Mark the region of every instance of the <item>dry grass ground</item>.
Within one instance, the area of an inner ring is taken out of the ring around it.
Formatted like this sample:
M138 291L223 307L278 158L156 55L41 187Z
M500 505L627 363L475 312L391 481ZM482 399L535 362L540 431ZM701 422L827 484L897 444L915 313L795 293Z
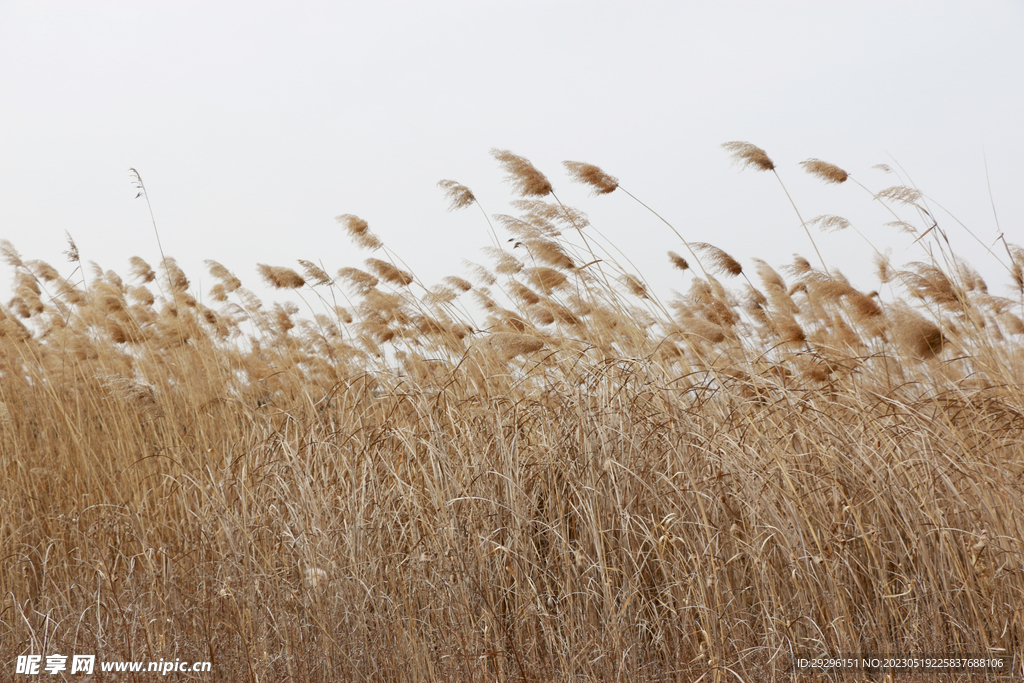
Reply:
M14 296L0 313L0 679L10 675L16 654L83 653L116 660L211 660L216 681L518 681L791 680L786 658L793 652L1021 653L1024 636L1024 411L1021 302L1024 249L1002 244L1013 298L991 294L982 278L954 255L915 189L895 187L875 194L907 229L918 218L922 260L901 267L879 262L890 297L858 291L833 270L798 259L784 276L760 261L751 272L715 246L684 240L668 258L691 282L688 294L666 302L608 253L583 213L560 204L547 179L521 156L497 151L518 193L518 215L495 218L516 239L469 275L425 287L357 216L341 216L342 226L373 255L359 268L258 266L266 283L294 291L311 304L306 317L291 303L264 303L220 264L208 264L218 283L201 297L169 257L156 270L134 258L128 275L77 268L70 278L3 245L3 257L14 272ZM627 192L596 166L567 162L571 175L600 193ZM733 142L727 149L756 170L777 171L763 150ZM845 182L846 172L812 159L804 167L828 182ZM467 187L444 181L453 209L476 203ZM816 221L824 228L848 227L834 215Z

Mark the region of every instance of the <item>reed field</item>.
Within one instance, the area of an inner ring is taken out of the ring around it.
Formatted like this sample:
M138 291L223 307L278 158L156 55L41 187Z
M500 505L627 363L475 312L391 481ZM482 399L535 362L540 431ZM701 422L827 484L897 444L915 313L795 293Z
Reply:
M5 681L18 654L79 653L120 660L208 660L214 673L175 680L262 681L669 681L867 680L870 676L792 671L789 658L798 653L976 653L1010 657L1020 676L1024 624L1024 249L1000 238L990 249L995 267L983 277L949 245L975 238L964 226L939 224L921 190L900 184L869 190L837 166L813 158L781 174L765 152L749 143L726 143L722 153L784 194L786 172L850 185L848 200L886 206L893 230L912 233L914 260L893 264L876 244L877 291L860 291L815 252L819 230L857 230L842 216L803 217L796 202L787 241L806 256L788 264L744 263L662 218L665 269L675 268L681 294L657 291L577 208L563 206L543 172L510 151L492 151L507 175L516 215L491 215L460 182L441 181L438 201L478 214L485 257L437 283L420 281L411 255L397 253L359 216L343 215L338 222L367 258L353 265L306 260L236 274L209 260L213 286L199 292L172 257L134 258L124 274L88 266L71 240L61 270L0 244L14 289L0 309L0 668ZM657 211L656 198L634 196L596 165L566 161L568 179ZM887 680L969 680L963 674L895 674ZM279 302L261 300L251 286L281 289ZM91 680L158 680L125 674L96 674Z

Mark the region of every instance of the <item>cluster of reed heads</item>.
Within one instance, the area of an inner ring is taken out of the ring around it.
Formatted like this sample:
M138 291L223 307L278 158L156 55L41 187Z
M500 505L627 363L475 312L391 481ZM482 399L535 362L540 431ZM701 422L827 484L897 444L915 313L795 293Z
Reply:
M2 259L14 270L13 297L0 311L0 664L8 668L18 654L89 653L116 660L211 660L218 680L695 680L761 680L790 674L788 658L797 653L909 652L1019 654L1024 636L1024 475L1022 367L1024 248L997 242L1012 293L1001 297L960 257L920 191L903 185L866 193L893 213L893 228L913 233L921 259L897 268L877 249L878 291L862 292L819 258L811 229L857 229L837 215L798 221L816 256L778 269L754 258L752 270L715 245L688 240L665 220L669 260L689 289L664 300L579 210L561 204L550 181L525 158L495 149L516 194L516 215L481 216L493 240L485 264L427 285L356 215L338 217L349 237L372 256L360 267L258 265L263 282L295 295L265 303L223 264L208 262L213 288L198 293L173 258L131 260L128 278L83 264L69 236L70 277L2 242ZM566 161L569 176L600 194L636 198L596 165ZM766 152L746 142L724 146L744 166L781 177ZM833 164L811 158L802 168L829 183L859 183ZM480 207L471 190L456 181L440 182L452 209Z

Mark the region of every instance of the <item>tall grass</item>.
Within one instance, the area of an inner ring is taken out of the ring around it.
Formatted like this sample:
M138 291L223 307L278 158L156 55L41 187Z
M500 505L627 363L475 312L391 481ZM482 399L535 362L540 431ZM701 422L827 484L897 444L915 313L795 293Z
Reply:
M298 293L310 313L289 302L264 302L221 264L207 262L216 284L201 297L171 257L154 267L135 257L128 278L103 270L66 276L2 243L2 257L14 272L13 297L0 313L0 665L9 668L17 654L85 653L118 660L212 660L216 680L525 680L764 680L789 677L788 655L798 652L1020 653L1024 632L1024 407L1021 321L1024 250L1007 243L1003 260L1015 294L1000 297L956 254L917 189L905 187L874 192L904 228L918 231L922 260L899 267L879 261L886 296L858 291L839 274L799 258L781 274L763 261L748 268L698 236L666 235L666 250L685 248L700 272L673 251L666 260L691 278L688 294L663 301L577 210L560 204L547 178L520 156L495 150L519 195L517 216L496 216L490 263L425 286L360 217L339 218L355 243L373 254L361 267L258 265L266 284ZM567 161L571 177L614 199L620 182L594 165ZM765 152L747 143L729 143L740 161L779 174ZM472 191L453 180L441 182L455 210L477 203ZM847 180L845 170L811 159L804 169L833 183ZM843 228L849 223L834 216L797 225Z

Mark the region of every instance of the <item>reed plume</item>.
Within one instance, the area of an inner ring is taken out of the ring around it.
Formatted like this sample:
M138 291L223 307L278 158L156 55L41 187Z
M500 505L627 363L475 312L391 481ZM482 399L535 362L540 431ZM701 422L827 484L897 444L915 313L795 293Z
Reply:
M366 266L384 281L403 286L407 286L414 281L412 274L402 270L390 263L377 259L366 259Z
M741 275L743 271L742 265L724 251L710 244L701 242L691 243L691 247L705 254L708 262L718 272L733 276Z
M345 229L354 243L363 248L373 250L382 247L383 243L369 229L368 223L357 216L350 214L345 214L336 217L336 221L340 223Z
M848 174L840 168L834 165L818 159L809 159L800 163L808 173L817 177L829 183L841 184L847 180Z
M567 168L571 179L577 182L588 185L592 188L592 195L609 194L619 187L618 179L606 173L596 165L573 161L564 161L563 165Z
M687 261L682 257L672 251L669 251L668 254L670 260L673 266L679 270L684 271L688 269L689 265Z
M553 191L553 187L546 177L531 164L529 160L506 150L492 149L490 154L501 163L506 173L506 181L512 185L516 193L524 197L540 197L549 195Z
M466 207L474 203L476 199L471 190L463 185L451 180L442 180L437 183L444 191L449 203L449 211L455 211Z
M306 284L305 279L298 273L292 269L286 267L276 266L272 266L265 264L257 264L257 271L266 282L276 289L293 289L302 287Z
M750 143L746 142L735 141L724 143L720 145L732 155L734 163L757 170L766 171L773 171L776 167L764 150Z

